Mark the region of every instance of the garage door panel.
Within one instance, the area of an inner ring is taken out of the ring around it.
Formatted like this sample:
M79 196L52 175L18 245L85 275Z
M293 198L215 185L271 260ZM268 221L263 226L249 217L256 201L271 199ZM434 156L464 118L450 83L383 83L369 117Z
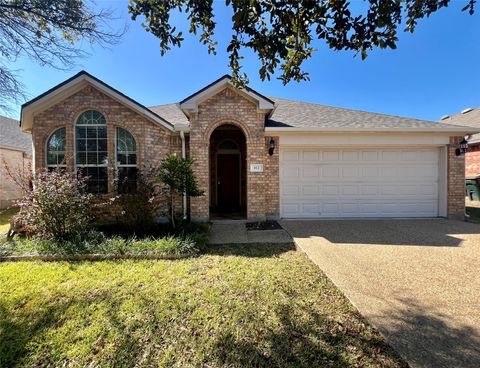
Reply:
M286 218L351 217L432 217L438 215L438 198L439 188L438 161L439 153L438 149L359 149L355 150L309 149L283 149L281 153L281 216Z

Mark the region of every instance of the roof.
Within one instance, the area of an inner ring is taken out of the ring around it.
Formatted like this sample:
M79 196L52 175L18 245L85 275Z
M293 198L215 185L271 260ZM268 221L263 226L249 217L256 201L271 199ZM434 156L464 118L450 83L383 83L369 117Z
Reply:
M465 109L463 112L443 118L441 122L456 125L473 127L478 131L480 131L480 107L473 109ZM469 143L480 143L480 134L474 134L469 141Z
M4 116L0 116L0 147L4 147L21 150L31 155L32 151L32 139L31 134L22 132L18 121Z
M172 124L143 105L83 70L59 84L33 99L23 104L21 108L21 122L22 130L26 131L30 130L33 122L33 113L38 110L41 111L59 102L58 98L61 98L64 94L70 96L88 84L92 85L104 93L142 115L152 121L171 130L175 130Z
M180 108L178 103L172 103L170 104L166 104L148 107L150 110L159 115L174 125L178 125L183 124L188 125L189 121L187 117Z
M349 109L291 100L280 98L271 98L276 102L276 108L266 122L266 128L292 130L328 130L332 131L339 130L360 130L371 131L382 130L415 131L457 131L472 130L472 129L436 122L370 112Z
M460 123L454 125L430 121L335 107L318 104L265 96L247 87L237 90L247 98L257 101L259 109L269 113L265 126L266 130L273 131L329 131L333 132L352 131L376 132L381 131L410 132L432 132L453 133L460 135L476 133L480 131L480 126L464 126ZM33 115L63 100L66 96L70 96L89 84L152 121L172 131L188 130L189 122L185 112L195 110L200 102L231 84L231 79L230 75L225 75L178 103L174 103L154 106L148 108L84 71L82 71L32 100L22 105L21 116L22 131L29 131L33 123Z
M275 108L265 123L265 127L270 130L318 130L341 131L355 130L376 131L380 130L417 131L456 131L460 133L473 130L469 128L455 126L443 123L369 112L329 106L313 103L303 102L273 97L268 98L275 102ZM148 108L160 115L173 124L188 124L188 120L177 102Z

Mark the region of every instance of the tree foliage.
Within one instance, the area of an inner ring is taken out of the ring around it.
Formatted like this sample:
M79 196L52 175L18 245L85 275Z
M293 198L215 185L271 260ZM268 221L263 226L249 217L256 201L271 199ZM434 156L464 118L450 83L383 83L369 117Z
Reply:
M172 226L175 227L175 197L180 196L184 194L195 197L201 196L205 193L199 188L192 166L195 160L179 158L176 154L172 153L166 156L162 161L158 176L158 180L165 185L169 193L170 205L170 218Z
M225 0L227 6L232 7L232 37L227 48L234 82L241 85L248 81L246 75L241 71L242 49L250 49L257 55L261 63L259 73L262 80L269 79L278 72L284 84L293 81L309 80L309 75L302 68L304 61L312 57L315 50L312 44L316 39L323 40L331 50L350 50L361 55L362 59L366 58L369 51L375 48L395 49L398 41L399 28L404 27L405 31L411 32L415 30L418 21L449 5L450 0L367 0L363 5L364 11L354 11L353 6L347 1L335 0ZM175 11L186 12L190 25L189 32L195 34L200 32L199 41L207 46L210 53L214 53L217 44L214 39L215 21L213 10L213 0L165 0L161 1L141 0L131 0L129 10L134 20L139 16L145 16L143 27L160 39L160 53L165 54L173 46L181 46L184 34L173 25L170 16ZM465 5L462 10L474 14L476 0L463 0Z
M114 19L111 12L104 9L96 10L93 5L84 0L0 0L0 110L8 111L10 102L19 103L25 100L24 89L13 66L19 58L27 57L40 64L59 69L67 69L73 66L77 59L87 54L80 46L84 43L98 43L104 46L115 44L123 34L124 30L114 32L107 23Z

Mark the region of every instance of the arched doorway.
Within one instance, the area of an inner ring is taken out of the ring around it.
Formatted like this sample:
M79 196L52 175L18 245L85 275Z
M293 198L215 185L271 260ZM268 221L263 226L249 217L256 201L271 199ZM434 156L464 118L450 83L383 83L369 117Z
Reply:
M246 187L247 183L246 176L246 139L242 130L237 126L230 124L225 124L216 128L212 133L210 137L209 161L210 171L210 218L242 219L246 217Z

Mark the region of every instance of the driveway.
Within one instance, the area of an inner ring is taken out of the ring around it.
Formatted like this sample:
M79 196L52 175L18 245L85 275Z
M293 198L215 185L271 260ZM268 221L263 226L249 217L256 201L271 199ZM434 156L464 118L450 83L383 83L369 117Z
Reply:
M480 225L450 220L437 219L433 220L333 220L311 221L282 221L281 225L293 236L296 243L332 280L345 294L359 310L385 337L390 344L414 367L480 367Z

